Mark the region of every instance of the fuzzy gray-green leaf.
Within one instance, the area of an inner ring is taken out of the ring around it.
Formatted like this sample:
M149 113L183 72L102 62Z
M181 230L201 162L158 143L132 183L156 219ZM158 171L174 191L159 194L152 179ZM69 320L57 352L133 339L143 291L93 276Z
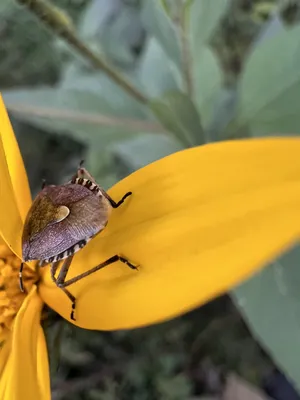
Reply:
M141 59L138 71L138 75L145 91L151 97L158 97L164 94L165 92L179 88L181 83L181 78L179 70L174 63L170 60L157 40L153 37L149 39Z
M143 133L125 141L120 141L113 144L111 148L111 152L116 164L119 166L119 178L122 178L132 172L152 162L170 154L183 149L183 146L176 139L164 134L159 134Z
M230 2L230 0L215 0L211 1L203 0L194 0L189 8L188 18L191 47L193 54L196 55L201 51L201 47L206 43L207 43L211 36L217 28L221 18L225 13Z
M195 106L188 96L178 91L173 91L168 93L159 99L152 101L150 105L151 109L163 125L169 130L175 134L179 141L186 146L190 146L202 144L205 142L204 133L201 124L200 117Z
M279 33L270 39L266 39L255 47L247 62L241 79L240 90L240 103L238 109L237 126L243 126L249 124L257 136L278 133L282 134L293 133L300 133L300 70L299 66L300 60L300 26L292 28L283 30Z
M166 12L162 5L162 0L145 0L142 11L142 18L144 25L149 33L151 33L158 41L166 53L173 62L178 66L180 66L180 49L177 31L172 20Z
M204 47L194 56L193 67L193 73L194 91L195 103L200 114L202 123L205 128L211 124L215 107L219 98L222 86L222 73L216 56L209 47Z
M300 280L300 247L298 246L286 254L256 275L232 291L232 295L246 320L254 334L276 363L296 385L299 391L300 387L299 353L300 343L300 300L299 296Z

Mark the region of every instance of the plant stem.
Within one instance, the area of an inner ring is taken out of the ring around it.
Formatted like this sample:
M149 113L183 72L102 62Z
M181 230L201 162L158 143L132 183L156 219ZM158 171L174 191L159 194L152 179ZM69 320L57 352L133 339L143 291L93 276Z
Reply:
M147 97L136 88L124 77L98 55L91 50L77 35L69 18L65 15L63 11L53 6L46 0L17 0L18 3L25 6L34 14L38 17L40 21L50 29L54 34L63 39L87 60L97 69L102 71L106 74L118 85L125 91L141 103L145 104L149 103Z

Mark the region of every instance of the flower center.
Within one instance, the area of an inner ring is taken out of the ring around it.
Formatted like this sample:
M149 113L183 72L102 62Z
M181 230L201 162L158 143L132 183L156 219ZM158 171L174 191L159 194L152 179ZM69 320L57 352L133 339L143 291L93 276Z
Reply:
M19 272L21 261L14 255L11 252L5 245L0 244L0 343L4 340L8 332L11 330L14 319L26 296L26 292L22 293L19 286ZM38 278L37 273L25 264L23 271L23 280L26 291L28 292L33 284L37 282Z

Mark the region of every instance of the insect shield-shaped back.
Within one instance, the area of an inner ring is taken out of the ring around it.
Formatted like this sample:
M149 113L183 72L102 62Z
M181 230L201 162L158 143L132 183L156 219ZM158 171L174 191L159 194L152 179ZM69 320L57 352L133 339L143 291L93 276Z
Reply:
M25 222L22 239L22 255L24 261L37 260L42 260L50 262L68 257L81 248L94 236L106 227L111 207L107 199L99 193L97 195L86 187L78 184L69 183L59 186L47 186L36 197L29 211Z

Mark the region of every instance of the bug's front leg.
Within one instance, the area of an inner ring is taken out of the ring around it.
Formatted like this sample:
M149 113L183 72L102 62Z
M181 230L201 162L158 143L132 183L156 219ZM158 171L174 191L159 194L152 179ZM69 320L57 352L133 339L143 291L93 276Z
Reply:
M105 267L118 261L120 261L125 264L130 268L135 270L139 267L133 264L126 258L119 255L115 255L102 263L91 269L77 276L65 281L66 276L72 260L66 259L59 273L58 277L54 281L58 287L62 289L70 299L72 303L72 309L70 318L75 321L74 315L76 304L76 300L74 296L66 289L66 287L92 274ZM69 257L72 259L74 256Z
M107 199L110 203L113 208L117 208L123 203L125 199L131 195L132 195L132 192L128 192L122 197L120 201L116 202L102 189L101 190L103 194Z
M132 195L132 191L128 192L117 202L114 201L103 188L99 187L103 196L105 196L110 203L113 208L118 208L125 200L125 199L131 195ZM81 161L78 168L75 178L78 178L86 176L92 182L96 184L97 184L95 178L87 171L88 170L81 165L83 165L83 161Z

